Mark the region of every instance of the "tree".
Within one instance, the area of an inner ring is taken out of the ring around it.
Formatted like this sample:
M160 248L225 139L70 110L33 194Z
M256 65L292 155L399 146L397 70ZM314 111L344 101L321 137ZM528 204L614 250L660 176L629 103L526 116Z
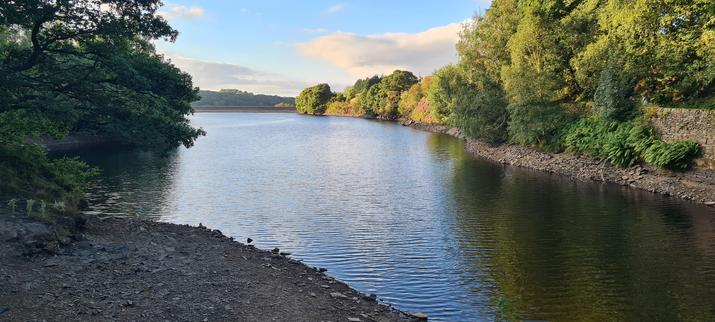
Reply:
M457 67L453 65L449 65L439 69L433 76L432 83L428 90L427 99L433 115L440 123L447 123L455 106L463 97L469 89L465 88L468 86L464 78Z
M497 83L501 82L500 74L503 67L510 63L510 54L508 44L511 37L516 31L522 12L519 8L518 0L494 0L483 16L475 15L471 22L465 24L456 47L460 58L460 63L465 71L465 77L469 78L479 72L485 73L490 80Z
M305 114L322 115L326 111L328 103L334 95L331 90L329 84L320 84L304 89L296 99L296 108L297 112Z
M82 0L78 1L6 1L0 4L0 117L3 121L0 125L0 173L2 181L18 183L8 192L34 197L77 200L82 184L91 173L81 162L69 160L49 160L42 146L27 143L46 136L58 138L73 132L84 132L106 136L120 143L165 151L180 145L191 146L197 137L204 134L203 130L192 128L186 116L192 112L190 103L198 97L189 75L182 72L156 52L148 40L162 38L173 41L177 34L156 11L160 5L159 1Z
M398 114L404 117L409 117L418 105L427 95L427 93L432 82L432 76L428 76L421 79L419 83L413 85L406 91L401 94L400 100L398 104Z
M381 117L387 119L395 119L398 115L398 106L401 94L419 81L415 75L407 71L395 70L393 73L380 79L378 83L370 85L374 77L359 84L357 82L354 88L358 88L358 85L362 86L363 83L370 86L359 95L359 107L363 108L368 115Z

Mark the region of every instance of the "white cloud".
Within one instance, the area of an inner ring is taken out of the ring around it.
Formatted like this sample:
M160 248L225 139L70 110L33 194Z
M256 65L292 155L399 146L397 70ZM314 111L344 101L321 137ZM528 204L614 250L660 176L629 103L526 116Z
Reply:
M198 6L193 6L189 7L181 5L177 6L173 6L168 8L168 10L160 12L159 14L167 19L177 18L178 19L191 19L203 16L206 10Z
M310 84L304 82L290 79L281 75L265 72L239 65L220 62L207 61L199 60L187 57L164 54L175 65L192 76L194 85L206 90L231 89L239 89L262 94L273 94L290 96L294 96Z
M457 61L455 45L458 40L461 27L461 23L453 23L448 25L432 28L422 32L412 34L404 33L389 33L365 36L346 32L334 32L297 45L298 52L309 57L317 57L343 69L350 75L354 77L364 77L376 74L387 74L396 69L408 70L417 74L426 75L433 73L437 68Z
M325 11L326 14L334 14L342 11L348 6L344 3L339 3L329 6Z

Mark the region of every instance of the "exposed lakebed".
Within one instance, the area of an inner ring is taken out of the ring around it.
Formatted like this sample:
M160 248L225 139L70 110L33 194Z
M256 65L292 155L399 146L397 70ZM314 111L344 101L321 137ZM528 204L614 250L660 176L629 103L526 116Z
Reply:
M180 149L166 158L136 151L99 151L84 153L82 158L104 171L90 195L91 211L136 216L182 224L203 224L240 240L250 236L261 249L281 248L310 265L329 268L329 274L364 292L373 293L401 310L426 312L431 318L450 320L492 319L495 310L508 311L523 319L570 320L576 317L583 320L715 320L715 211L707 207L613 185L580 182L475 159L465 152L463 142L445 135L417 131L391 123L348 118L306 117L289 114L208 113L192 116L192 122L210 133L190 149Z

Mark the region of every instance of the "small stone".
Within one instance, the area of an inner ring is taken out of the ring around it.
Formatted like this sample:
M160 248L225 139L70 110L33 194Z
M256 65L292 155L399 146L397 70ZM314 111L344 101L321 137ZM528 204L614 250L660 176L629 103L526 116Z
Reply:
M318 271L320 272L324 272L328 271L327 268L320 267L319 269L318 267Z
M428 319L428 316L425 314L421 312L417 312L417 313L412 314L412 316L420 320L425 321Z
M712 201L708 202L703 203L707 206L715 206L715 201Z
M348 317L347 321L348 320L350 322L361 322L362 320L358 318L354 317Z
M271 252L274 254L279 254L280 250L280 249L276 247L277 248L274 248Z
M289 252L280 252L279 254L282 256L288 256L292 254Z
M249 244L253 242L253 239L251 238L247 238L247 244Z
M312 297L316 297L317 295L315 293L311 292L310 295Z
M348 298L347 296L339 292L333 292L329 294L331 295L330 296L334 298L339 298L343 299Z
M322 288L326 288L326 289L331 287L328 285L321 285Z

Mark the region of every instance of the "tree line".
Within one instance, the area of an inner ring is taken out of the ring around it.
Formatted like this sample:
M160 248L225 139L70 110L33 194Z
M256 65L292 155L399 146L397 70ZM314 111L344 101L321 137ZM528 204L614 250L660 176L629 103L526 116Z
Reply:
M201 90L199 93L200 99L192 104L195 106L271 106L288 108L295 106L295 99L291 97L283 97L275 95L271 95L255 94L250 92L234 89L222 89L218 91Z
M48 157L45 148L36 142L48 137L59 139L71 133L81 133L104 136L118 143L163 151L182 145L189 147L205 131L191 127L186 116L192 112L190 103L198 98L198 89L193 86L191 77L177 68L155 50L150 41L158 39L174 41L178 34L157 12L162 3L158 0L132 1L109 0L39 1L8 0L0 2L0 182L0 194L61 203L68 212L78 202L88 179L96 172L78 160L70 158L53 159Z
M390 119L404 118L425 123L443 124L458 127L469 137L492 143L509 143L525 145L551 152L567 151L592 156L620 166L629 166L640 162L676 169L687 168L700 149L696 143L687 141L670 143L661 141L644 116L651 105L686 107L715 108L715 2L704 0L670 1L657 0L555 1L494 0L484 14L478 14L463 28L456 46L460 62L439 69L433 75L419 79L409 72L399 70L387 76L375 76L359 80L340 93L332 93L327 83L305 89L297 99L297 112L312 114L342 114Z

